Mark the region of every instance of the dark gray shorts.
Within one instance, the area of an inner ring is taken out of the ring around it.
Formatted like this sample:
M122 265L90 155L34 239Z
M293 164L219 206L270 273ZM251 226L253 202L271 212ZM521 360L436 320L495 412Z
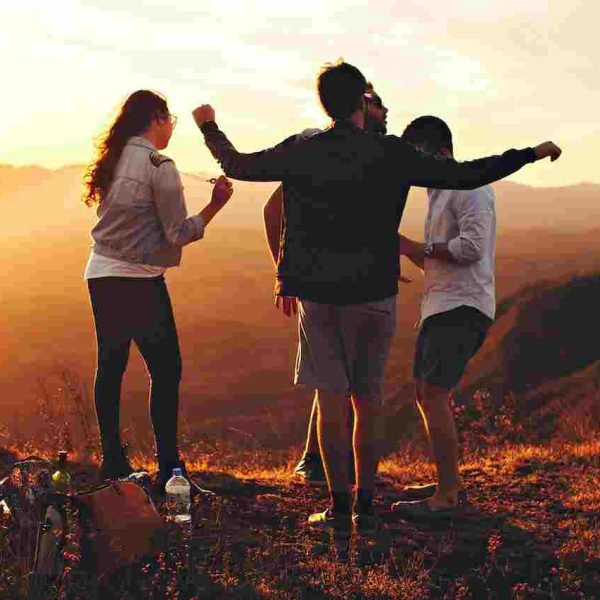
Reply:
M380 401L385 366L395 331L396 319L396 295L384 300L340 306L299 300L298 307L299 342L294 383L325 391L347 394L353 394L376 401Z
M454 309L428 317L423 324L416 343L413 372L414 380L422 380L446 389L453 389L459 382L466 368L467 364L483 343L493 320L471 306L461 306Z

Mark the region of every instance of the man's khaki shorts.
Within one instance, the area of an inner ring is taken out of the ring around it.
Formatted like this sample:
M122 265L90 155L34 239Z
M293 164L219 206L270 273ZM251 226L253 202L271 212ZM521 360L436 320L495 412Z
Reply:
M355 395L379 401L381 397L385 365L394 335L396 323L396 295L383 300L342 306L299 300L298 308L299 343L296 364L294 383L325 391Z

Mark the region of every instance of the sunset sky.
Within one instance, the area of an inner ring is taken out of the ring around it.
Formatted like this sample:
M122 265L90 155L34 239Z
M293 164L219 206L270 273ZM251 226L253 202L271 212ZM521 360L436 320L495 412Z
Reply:
M600 94L598 30L600 3L595 0L544 0L370 1L202 0L89 1L77 0L3 0L0 10L0 48L3 76L0 163L45 165L52 168L89 161L93 153L92 139L108 124L118 104L134 89L149 88L164 92L179 122L167 154L173 157L181 170L218 172L193 123L190 112L198 104L209 102L216 107L218 121L240 150L250 151L266 147L303 128L327 124L315 96L314 79L320 65L341 56L360 67L376 86L390 110L389 131L399 134L408 121L424 113L442 116L453 129L457 159L472 158L553 139L565 149L561 161L528 167L512 178L516 181L542 186L600 180L597 168Z

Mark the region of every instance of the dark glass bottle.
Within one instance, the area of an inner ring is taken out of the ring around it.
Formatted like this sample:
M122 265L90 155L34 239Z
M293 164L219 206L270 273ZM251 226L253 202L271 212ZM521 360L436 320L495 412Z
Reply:
M58 457L58 467L56 471L52 476L52 480L55 491L59 493L68 493L70 489L71 477L67 470L67 451L60 451Z

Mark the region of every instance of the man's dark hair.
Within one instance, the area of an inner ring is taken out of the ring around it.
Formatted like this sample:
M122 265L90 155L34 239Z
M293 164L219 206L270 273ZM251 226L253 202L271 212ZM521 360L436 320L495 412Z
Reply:
M363 96L367 88L367 81L359 69L350 64L340 60L333 64L329 63L322 67L317 80L317 87L320 101L326 113L334 120L348 119L356 110L360 108Z
M405 129L402 135L402 139L414 145L424 146L425 150L432 153L439 153L442 148L446 148L453 152L452 132L446 123L441 119L436 116L427 116L422 116L412 121Z
M367 96L371 96L380 100L382 99L379 95L375 90L373 84L369 80L366 84L365 93Z

